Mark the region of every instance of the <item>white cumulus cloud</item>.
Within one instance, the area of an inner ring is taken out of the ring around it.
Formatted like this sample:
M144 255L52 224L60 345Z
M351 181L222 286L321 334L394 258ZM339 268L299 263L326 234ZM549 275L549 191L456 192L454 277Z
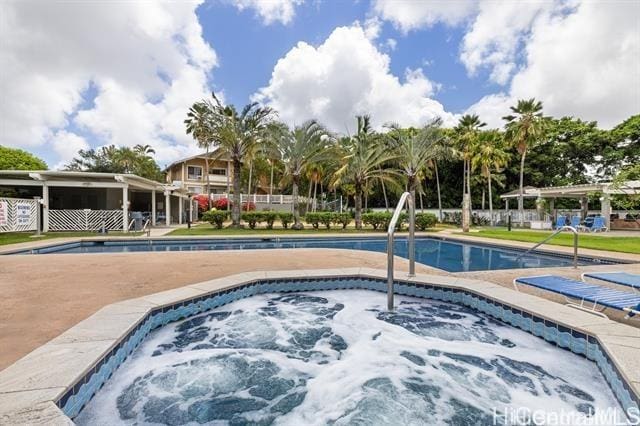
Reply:
M373 10L377 15L386 20L390 21L398 28L404 32L434 25L440 22L453 26L462 22L476 11L477 4L477 0L430 0L426 1L410 0L375 0L373 4Z
M279 111L281 119L290 124L298 124L310 118L316 118L335 131L342 132L354 131L355 116L359 114L371 114L374 126L380 126L388 122L396 122L402 125L419 126L436 117L441 117L447 124L455 121L453 115L445 111L442 105L432 98L436 85L425 76L421 69L407 70L402 79L392 74L389 67L389 56L379 51L364 29L356 23L352 26L336 28L322 44L316 47L301 41L275 64L268 86L262 88L253 96L257 100L267 104Z
M258 16L262 19L264 24L267 25L279 22L286 25L292 21L295 15L295 8L304 3L304 0L226 0L230 3L235 6L238 10L242 11L246 9L253 9Z
M505 106L514 104L517 99L534 97L543 101L545 113L556 116L572 115L585 120L597 120L602 127L612 127L640 109L640 2L620 2L616 3L584 1L576 5L575 10L567 14L547 14L535 20L525 41L525 65L514 75L507 93L487 96L471 107L470 111L485 112L482 119L496 121L509 110ZM502 102L505 107L501 113L499 106ZM499 115L489 116L492 112Z
M134 145L139 143L154 145L161 163L174 159L176 154L195 152L194 142L183 133L182 122L188 105L208 92L207 75L217 63L215 51L202 37L202 29L194 12L200 2L1 2L0 7L3 23L0 28L0 138L3 144L24 147L46 146L58 161L68 160L70 148L63 148L64 141L74 141L68 146L85 147L78 135L74 136L71 129L75 126L96 137L91 140L100 144ZM88 93L95 93L95 99L87 99Z

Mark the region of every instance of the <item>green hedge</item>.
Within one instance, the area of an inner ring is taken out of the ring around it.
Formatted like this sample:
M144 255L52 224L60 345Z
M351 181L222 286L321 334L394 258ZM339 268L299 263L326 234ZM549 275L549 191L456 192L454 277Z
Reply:
M215 210L211 210L206 212L202 215L202 219L210 223L217 228L221 229L225 220L228 218L228 212L223 210Z
M430 213L416 213L416 226L420 231L424 231L435 226L437 222L437 218L434 214Z
M312 225L314 229L318 229L321 224L327 229L331 229L331 224L337 225L341 225L343 230L347 227L352 220L351 214L347 212L343 213L329 212L310 212L305 215L304 219L307 223Z
M274 211L250 211L248 212L244 212L241 216L242 220L248 223L248 224L251 229L255 229L258 224L262 223L266 223L266 229L273 229L274 222L279 219L281 221L283 228L287 229L289 225L293 222L293 213L283 212L279 213Z
M279 212L278 215L280 221L283 227L283 228L288 229L289 225L293 223L294 219L294 217L293 213L285 212Z

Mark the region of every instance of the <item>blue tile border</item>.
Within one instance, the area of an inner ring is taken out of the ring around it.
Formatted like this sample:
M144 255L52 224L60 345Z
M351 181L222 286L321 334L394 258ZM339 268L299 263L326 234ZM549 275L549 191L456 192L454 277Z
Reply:
M167 324L210 310L237 300L259 294L347 289L359 289L386 292L386 280L356 276L295 279L263 279L247 283L235 288L218 291L162 307L154 308L84 375L56 401L57 406L70 418L74 418L128 357L142 342L151 331ZM640 408L640 397L625 380L596 337L584 333L536 316L520 309L477 294L469 290L455 289L446 286L417 283L397 280L395 284L396 294L431 299L464 305L527 332L559 347L589 359L595 363L624 409Z

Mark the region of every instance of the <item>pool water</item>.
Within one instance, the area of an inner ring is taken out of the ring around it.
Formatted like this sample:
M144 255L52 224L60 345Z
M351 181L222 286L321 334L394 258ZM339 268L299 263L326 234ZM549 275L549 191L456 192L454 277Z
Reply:
M383 424L404 425L449 424L454 425L493 424L494 412L503 413L522 407L554 413L576 413L580 415L597 415L610 408L622 410L595 364L468 308L448 303L398 296L396 312L385 311L385 296L375 292L350 290L253 296L153 331L73 421L80 425L147 424L249 424L312 425Z
M174 239L156 240L149 240L99 241L84 241L80 243L65 244L23 252L36 254L55 253L81 253L171 251L235 250L309 248L329 248L363 250L386 253L387 243L386 238L298 238L276 239L267 238L263 239L236 239L178 240ZM493 245L471 244L426 237L416 238L416 261L422 264L453 272L524 268L557 267L572 266L572 258L531 252L523 257L523 251ZM394 244L395 255L408 257L408 246L406 238L398 238ZM579 264L584 265L602 263L597 259L581 258Z

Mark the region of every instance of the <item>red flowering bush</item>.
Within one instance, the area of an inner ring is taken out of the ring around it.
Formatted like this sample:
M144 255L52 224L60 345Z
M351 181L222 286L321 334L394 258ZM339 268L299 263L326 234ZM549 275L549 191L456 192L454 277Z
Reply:
M256 205L252 202L248 201L250 202L244 202L241 207L242 209L242 211L252 211L256 210Z
M219 199L214 201L213 206L215 208L218 210L226 210L228 205L231 205L228 199L226 198L221 198Z
M209 205L208 200L206 194L197 194L199 195L194 195L193 198L197 203L199 212L202 213L209 210Z

